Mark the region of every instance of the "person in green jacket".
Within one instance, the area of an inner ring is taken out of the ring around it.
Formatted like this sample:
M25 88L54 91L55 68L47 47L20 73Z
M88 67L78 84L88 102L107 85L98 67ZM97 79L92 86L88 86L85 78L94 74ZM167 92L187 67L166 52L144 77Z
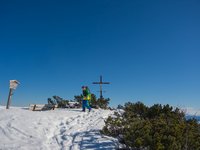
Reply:
M85 111L85 108L89 109L89 113L91 110L91 108L89 104L89 100L91 100L91 94L89 88L86 86L82 86L82 111L86 112Z

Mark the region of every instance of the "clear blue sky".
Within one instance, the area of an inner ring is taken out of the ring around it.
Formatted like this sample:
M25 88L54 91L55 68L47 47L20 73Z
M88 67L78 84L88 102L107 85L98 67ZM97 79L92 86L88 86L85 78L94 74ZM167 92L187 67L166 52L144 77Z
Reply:
M104 97L112 98L111 105L114 106L129 101L141 101L148 105L156 103L164 104L168 103L175 106L188 106L200 108L200 0L173 0L169 1L129 0L106 0L54 1L49 0L47 1L28 0L10 1L2 0L0 4L0 104L5 105L8 97L8 84L10 79L17 79L22 83L15 92L12 101L12 105L24 106L33 103L47 103L47 98L54 95L58 95L67 99L73 99L73 96L80 94L82 85L88 85L93 93L99 96L98 92L98 86L92 84L93 81L98 81L100 75L103 75L105 81L109 81L113 84L104 86Z

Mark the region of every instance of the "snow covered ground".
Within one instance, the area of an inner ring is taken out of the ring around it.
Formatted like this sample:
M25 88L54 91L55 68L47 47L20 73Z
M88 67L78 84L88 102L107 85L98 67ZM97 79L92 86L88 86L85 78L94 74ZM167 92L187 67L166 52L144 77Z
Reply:
M107 136L103 136L98 132L104 125L104 121L108 116L112 114L112 111L106 110L92 110L92 112L83 112L79 109L59 109L47 111L31 111L26 108L21 108L13 107L6 111L5 107L0 106L0 150L68 150L91 149L95 150L102 149L115 149L118 145L117 140Z

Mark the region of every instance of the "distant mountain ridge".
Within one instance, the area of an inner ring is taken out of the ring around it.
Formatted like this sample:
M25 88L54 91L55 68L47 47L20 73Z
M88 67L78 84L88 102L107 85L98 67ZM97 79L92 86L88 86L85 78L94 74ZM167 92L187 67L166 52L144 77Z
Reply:
M186 115L186 119L188 119L186 120L194 118L195 119L200 123L200 116L190 115Z

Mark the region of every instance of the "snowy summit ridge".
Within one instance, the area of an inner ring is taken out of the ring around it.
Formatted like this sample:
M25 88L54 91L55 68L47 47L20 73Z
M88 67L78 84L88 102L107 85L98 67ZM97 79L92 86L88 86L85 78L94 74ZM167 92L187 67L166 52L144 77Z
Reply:
M7 150L15 149L16 150L37 150L41 149L46 150L64 150L71 149L69 150L88 149L115 149L117 145L117 141L110 137L103 136L98 132L104 125L104 120L113 113L109 110L102 110L100 109L96 110L92 110L90 113L86 112L82 112L78 109L58 109L50 111L31 111L27 109L23 108L19 108L13 107L8 110L1 106L0 109L0 149Z

